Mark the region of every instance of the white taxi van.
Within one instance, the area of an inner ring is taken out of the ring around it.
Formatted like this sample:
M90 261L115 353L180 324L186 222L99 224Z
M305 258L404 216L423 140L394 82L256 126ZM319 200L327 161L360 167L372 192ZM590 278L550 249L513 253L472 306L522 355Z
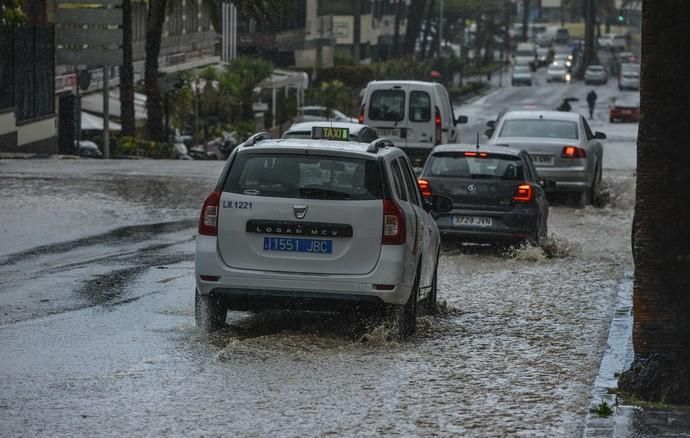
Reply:
M227 310L300 309L333 311L343 308L386 309L403 336L414 333L418 309L434 309L436 298L436 276L440 238L431 210L448 211L453 207L449 198L437 197L430 203L422 198L410 162L403 152L383 138L370 143L347 141L347 128L314 129L315 139L267 139L267 134L257 134L234 150L219 178L216 187L203 204L196 242L195 279L195 312L197 325L208 332L224 325Z
M421 165L435 145L459 142L459 124L467 123L466 115L455 118L453 106L448 92L443 85L435 82L411 81L372 81L366 86L360 111L359 122L373 127L379 136L388 138L398 147L405 151L415 165Z

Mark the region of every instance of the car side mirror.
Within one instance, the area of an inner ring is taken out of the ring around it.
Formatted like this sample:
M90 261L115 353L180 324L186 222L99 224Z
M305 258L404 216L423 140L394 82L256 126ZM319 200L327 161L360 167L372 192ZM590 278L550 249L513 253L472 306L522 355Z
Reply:
M488 122L487 120L486 127L494 129L496 126L496 121L494 120L489 120Z
M556 188L556 182L553 180L547 179L543 179L539 181L539 185L545 190L549 191L557 189Z
M485 131L485 135L490 138L492 136L494 132L494 128L490 128Z
M453 205L452 201L449 197L441 195L433 195L431 199L431 210L436 213L445 213L449 212L453 210Z
M594 135L595 138L598 139L603 140L607 138L606 134L602 132L598 131L596 131Z
M467 124L468 122L468 117L463 115L459 115L461 116L458 116L455 122L457 123L455 124Z

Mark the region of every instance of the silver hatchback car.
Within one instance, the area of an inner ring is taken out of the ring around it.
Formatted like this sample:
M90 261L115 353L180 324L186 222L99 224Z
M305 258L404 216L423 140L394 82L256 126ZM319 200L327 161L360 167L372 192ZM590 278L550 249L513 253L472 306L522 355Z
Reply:
M522 149L529 153L540 177L554 181L556 186L549 189L553 192L571 192L579 195L579 205L590 204L599 192L602 176L603 150L601 141L607 137L603 132L593 132L584 117L576 113L553 111L540 111L512 111L505 114L500 120L495 128L488 131L490 145Z

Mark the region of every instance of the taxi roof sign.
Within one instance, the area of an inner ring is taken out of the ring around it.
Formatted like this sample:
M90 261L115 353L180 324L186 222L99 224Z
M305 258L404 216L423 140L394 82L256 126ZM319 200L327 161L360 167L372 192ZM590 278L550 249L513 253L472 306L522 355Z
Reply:
M346 141L350 141L350 135L349 128L337 127L312 127L312 139L333 140Z

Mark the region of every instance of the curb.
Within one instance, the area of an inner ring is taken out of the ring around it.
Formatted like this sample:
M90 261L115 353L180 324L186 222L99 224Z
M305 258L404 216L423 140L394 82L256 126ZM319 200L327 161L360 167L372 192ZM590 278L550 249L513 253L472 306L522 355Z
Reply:
M597 376L594 381L583 433L583 438L589 438L606 436L611 437L616 436L617 429L627 429L627 420L619 416L620 411L617 395L611 391L617 389L619 373L627 369L633 360L632 331L633 318L632 313L632 297L633 283L632 272L627 272L622 283L619 284L614 311L610 324L607 342L607 347L602 358ZM613 410L613 414L606 417L601 417L591 411L604 402Z

